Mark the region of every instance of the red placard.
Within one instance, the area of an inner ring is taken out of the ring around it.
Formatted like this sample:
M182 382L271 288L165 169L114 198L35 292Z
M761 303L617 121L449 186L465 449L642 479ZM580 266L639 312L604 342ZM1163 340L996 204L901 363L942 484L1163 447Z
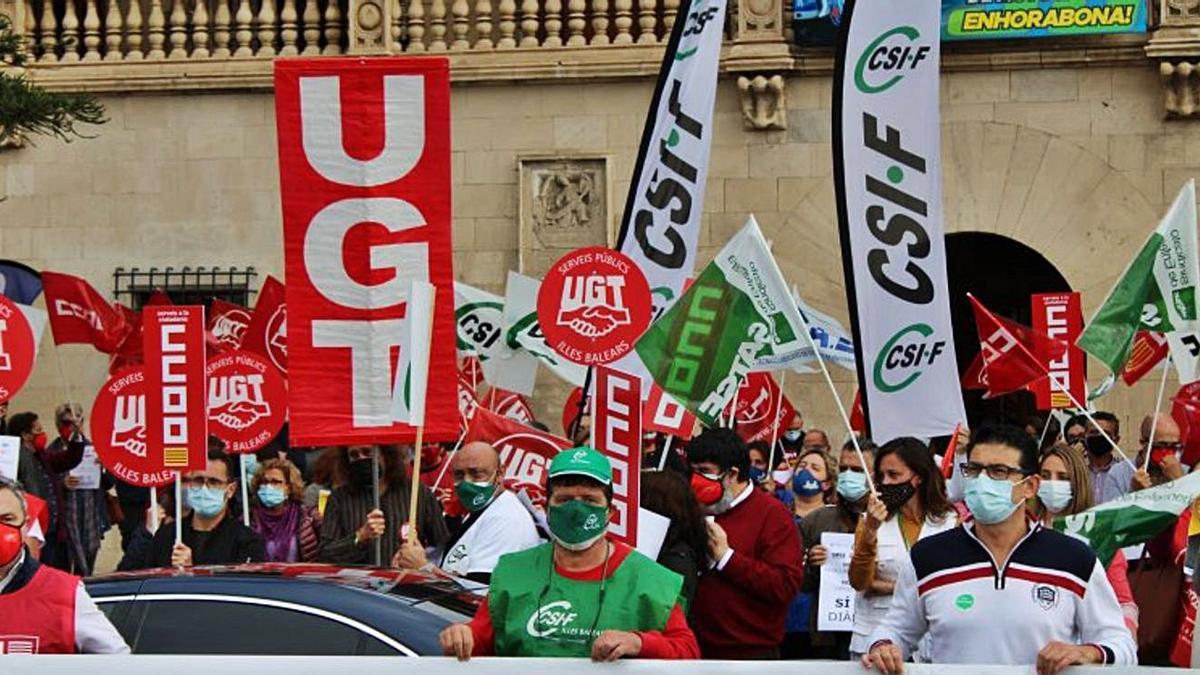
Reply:
M637 545L638 509L640 502L641 442L641 378L600 365L595 369L593 430L597 449L609 458L613 471L613 499L614 515L609 527L610 534L632 547Z
M32 371L36 354L36 347L32 328L23 312L13 301L0 294L0 401L9 401L26 383Z
M284 285L269 275L260 289L256 303L239 346L243 350L250 351L266 356L281 373L287 375L287 313Z
M251 321L251 314L247 309L241 306L214 298L210 306L207 333L210 353L223 353L239 349Z
M119 371L110 378L99 391L91 409L90 420L91 437L98 458L107 470L123 482L143 487L163 486L173 480L175 471L164 468L161 454L152 456L147 451L145 377L141 365Z
M209 360L206 368L209 432L226 442L230 453L246 453L255 451L267 445L279 432L287 416L287 393L284 379L274 367L260 355L243 351L231 351Z
M283 59L275 62L276 114L285 254L290 425L290 441L297 445L412 442L417 428L391 416L395 374L405 372L410 358L408 297L411 280L429 281L437 288L429 372L454 373L456 340L450 219L449 65L445 58ZM431 376L428 383L424 440L451 441L458 437L456 378Z
M1035 294L1031 297L1033 330L1069 344L1066 353L1055 359L1050 355L1047 342L1039 341L1034 343L1036 350L1034 354L1048 370L1050 377L1035 381L1031 387L1036 397L1036 406L1040 410L1073 408L1069 395L1063 392L1068 391L1079 401L1085 401L1087 393L1086 372L1086 354L1074 344L1083 329L1083 321L1080 294L1076 292L1067 293Z
M177 471L202 470L206 465L208 426L205 366L206 352L204 310L203 306L150 306L142 310L147 454L161 463L164 468Z
M736 406L737 434L748 443L759 441L771 442L778 439L796 414L795 408L785 396L780 399L780 387L767 372L751 372L742 381L735 397L726 408L726 415Z
M1132 386L1166 358L1169 352L1169 344L1165 334L1147 331L1139 331L1135 336L1129 358L1122 370L1121 376L1126 385Z
M489 443L498 451L504 472L503 482L506 489L515 492L525 490L534 504L540 506L545 505L545 489L549 462L559 452L572 446L568 440L551 434L542 432L483 408L478 408L471 420L464 442L483 441Z
M648 284L640 268L628 257L614 250L602 247L588 247L575 250L559 259L546 274L539 291L537 304L538 320L548 345L566 359L584 365L610 364L631 351L636 340L649 326L652 308Z
M495 387L492 387L486 397L488 410L521 423L528 423L535 419L534 413L528 400L520 394Z
M642 417L644 430L653 431L677 436L686 440L692 437L696 424L696 417L687 410L659 387L653 384L643 409Z

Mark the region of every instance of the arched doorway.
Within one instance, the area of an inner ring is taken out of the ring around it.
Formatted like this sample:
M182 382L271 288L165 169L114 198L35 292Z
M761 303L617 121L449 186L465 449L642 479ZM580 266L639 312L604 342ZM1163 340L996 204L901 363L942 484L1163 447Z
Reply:
M1038 293L1071 291L1070 286L1056 267L1037 251L1016 240L998 234L981 232L958 232L945 235L947 267L955 346L960 374L964 372L979 352L979 342L973 313L966 295L969 291L994 313L1025 325L1031 325L1031 295ZM984 421L1010 421L1022 425L1024 419L1036 412L1033 394L1026 392L1019 392L984 401L981 391L964 391L963 395L969 425L974 428Z

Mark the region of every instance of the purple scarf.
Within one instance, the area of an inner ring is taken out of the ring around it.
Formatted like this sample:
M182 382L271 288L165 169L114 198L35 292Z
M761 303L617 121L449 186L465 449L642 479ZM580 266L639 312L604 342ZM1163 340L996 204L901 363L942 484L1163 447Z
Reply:
M253 530L262 536L265 542L266 562L297 562L298 558L297 544L302 508L294 502L288 501L279 515L273 514L261 507L255 507Z

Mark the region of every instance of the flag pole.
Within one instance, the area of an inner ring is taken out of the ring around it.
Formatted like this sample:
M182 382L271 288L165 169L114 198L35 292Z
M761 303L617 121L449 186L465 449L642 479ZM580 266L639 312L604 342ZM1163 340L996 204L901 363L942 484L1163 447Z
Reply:
M408 520L408 535L415 538L417 531L417 513L420 482L421 449L423 442L425 419L428 409L422 406L422 418L420 424L417 428L414 449L413 471L412 471ZM432 332L435 315L436 297L436 290L430 295L429 315L427 325L426 342L432 350ZM426 370L425 385L427 391L429 363L425 363ZM423 398L427 392L422 392Z
M1045 444L1046 435L1047 435L1050 424L1053 418L1053 409L1047 413L1047 419L1039 439L1039 451Z
M1071 402L1095 427L1101 436L1120 454L1124 461L1129 462L1136 472L1138 467L1118 445L1111 438L1098 423L1090 411L1077 400L1072 393L1058 383L1054 378L1050 378L1050 382L1052 387L1067 395Z
M440 486L442 480L448 468L459 450L463 444L465 439L466 431L464 430L455 445L447 456L445 461L436 479L433 484L434 487Z
M152 534L156 533L160 526L159 510L158 489L157 487L151 487L150 489L151 533Z
M779 390L774 411L774 415L771 438L771 444L768 461L768 471L773 471L775 467L775 454L779 436L779 428L781 424L780 416L782 409L783 391L786 380L787 370L785 370L781 373L778 385Z
M243 523L246 527L250 527L250 515L249 488L247 482L246 458L248 453L239 455L240 476L243 518Z
M658 468L660 472L664 470L668 454L670 453L674 437L674 434L667 434L661 454L659 459Z
M1142 470L1148 471L1150 462L1150 458L1156 433L1158 417L1161 408L1168 376L1170 370L1171 356L1168 352L1163 369L1163 373L1157 393L1155 412L1152 418L1152 423L1143 463Z
M858 436L851 427L848 415L834 385L830 374L824 360L811 335L811 330L806 317L800 311L800 316L808 343L812 349L826 383L830 390L842 420L849 433L855 451L864 470L870 492L875 493L875 488L871 469L866 461L859 442Z
M372 449L372 488L373 510L377 511L381 509L381 498L379 482L380 480L380 465L379 446L373 444ZM382 567L382 545L381 538L375 537L373 540L373 563L375 567ZM419 462L420 453L418 448L415 461Z
M176 472L174 508L175 516L174 529L175 527L175 543L178 544L182 543L182 497L181 476L181 472ZM154 511L154 517L157 521L158 513L158 509L156 501L153 505Z

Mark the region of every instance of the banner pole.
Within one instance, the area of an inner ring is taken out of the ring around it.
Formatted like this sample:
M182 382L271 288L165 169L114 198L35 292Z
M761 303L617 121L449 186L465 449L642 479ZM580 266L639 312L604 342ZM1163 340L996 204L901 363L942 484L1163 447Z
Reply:
M577 410L575 417L571 422L567 431L569 441L573 444L580 424L587 408L589 396L593 375L593 367L589 366L586 371L585 375L585 379L581 388L581 395Z
M874 494L875 488L872 473L872 467L868 466L861 448L857 435L851 427L848 415L833 382L830 374L823 358L813 339L807 317L800 313L805 335L817 361L825 381L830 390L842 420L849 434L859 460L863 467L869 490Z
M1164 363L1163 372L1157 394L1155 409L1148 441L1142 470L1148 471L1150 462L1150 458L1155 438L1158 418L1161 408L1168 376L1170 370L1171 356L1169 353Z
M442 480L448 468L465 440L466 431L464 430L455 445L447 456L437 477L433 484L434 487L440 486Z
M249 491L247 476L246 461L247 453L244 453L239 456L240 476L243 519L243 523L246 527L250 527L250 514Z
M418 498L420 491L421 450L423 443L425 420L427 413L427 408L422 405L422 418L416 432L415 443L413 447L414 458L410 489L410 497L408 519L408 536L417 537L417 518ZM430 297L428 328L426 335L426 342L432 346L432 332L435 314L436 300L436 288L435 293ZM430 365L426 363L425 391L421 392L422 401L427 395L429 370Z
M774 459L779 436L779 428L781 425L780 415L782 410L782 405L784 386L786 381L787 369L781 373L778 385L779 391L773 413L773 420L771 439L771 444L768 461L768 472L774 471L775 465Z
M745 382L745 378L739 380L730 408L728 422L728 427L731 429L736 430L737 422L737 407L742 383Z
M1092 414L1085 406L1081 405L1071 392L1061 386L1051 377L1051 386L1057 389L1068 396L1074 406L1081 411L1097 430L1101 436L1113 446L1125 461L1130 463L1135 471L1139 468L1118 445L1108 435L1095 419Z
M182 497L181 472L176 472L174 507L175 523L174 521L175 533L175 543L178 544L182 543ZM154 507L155 516L157 519L157 503Z
M1048 412L1046 422L1039 438L1039 450L1045 445L1045 441L1051 422L1053 418L1053 410Z
M381 499L379 483L380 477L380 467L379 446L372 446L372 488L373 510L381 510ZM382 567L382 556L381 539L377 536L373 541L373 563L375 567ZM419 449L415 452L415 461L419 462L420 454ZM413 473L419 473L417 469Z
M160 526L159 510L158 489L157 487L150 487L150 494L151 528L151 534L156 533Z
M669 452L671 451L674 435L670 434L667 434L658 464L658 471L662 471L665 470L665 466Z

